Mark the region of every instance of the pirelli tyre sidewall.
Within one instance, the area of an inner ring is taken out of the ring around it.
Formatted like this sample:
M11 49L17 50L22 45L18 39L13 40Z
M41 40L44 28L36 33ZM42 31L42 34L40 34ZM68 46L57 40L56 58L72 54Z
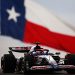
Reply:
M75 65L75 54L67 54L65 57L64 64L67 65ZM75 74L75 69L66 69L67 73Z
M4 54L4 55L1 59L1 66L2 70L4 73L8 73L15 72L16 64L16 60L12 55L8 54Z

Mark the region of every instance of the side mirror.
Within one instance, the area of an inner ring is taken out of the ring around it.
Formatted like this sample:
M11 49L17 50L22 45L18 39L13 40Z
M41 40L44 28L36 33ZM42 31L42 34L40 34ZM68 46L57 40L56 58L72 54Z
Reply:
M10 50L12 50L12 47L9 47Z
M59 55L60 55L60 52L57 52L54 54Z
M49 55L54 56L54 54L53 53L49 53Z

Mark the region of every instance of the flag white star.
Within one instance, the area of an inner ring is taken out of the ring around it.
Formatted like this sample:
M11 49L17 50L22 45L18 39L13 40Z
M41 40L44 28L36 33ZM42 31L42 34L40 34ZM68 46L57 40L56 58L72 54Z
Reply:
M16 22L17 22L17 17L19 17L21 15L17 12L16 12L14 7L10 8L12 9L7 9L7 13L9 14L8 20L12 20Z

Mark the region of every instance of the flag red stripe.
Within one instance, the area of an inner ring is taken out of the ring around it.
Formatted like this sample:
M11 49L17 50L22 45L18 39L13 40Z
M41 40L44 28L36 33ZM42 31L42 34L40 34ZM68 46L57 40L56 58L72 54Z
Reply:
M75 37L62 34L54 32L53 32L49 30L44 27L40 26L42 25L35 24L31 22L27 21L26 23L25 32L24 30L25 34L24 32L24 37L23 41L29 43L33 43L37 41L41 42L42 46L43 45L57 49L66 51L71 53L75 53Z

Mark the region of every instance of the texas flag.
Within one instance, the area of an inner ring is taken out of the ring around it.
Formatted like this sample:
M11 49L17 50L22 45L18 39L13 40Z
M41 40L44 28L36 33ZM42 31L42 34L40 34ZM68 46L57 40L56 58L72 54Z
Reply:
M42 43L41 44L41 45L46 46L51 48L56 49L59 51L63 51L71 53L75 53L75 31L73 30L67 25L62 22L58 19L51 13L46 9L32 0L1 0L1 16L0 14L1 18L1 35L13 37L13 38L23 41L23 42L32 44L37 41Z

